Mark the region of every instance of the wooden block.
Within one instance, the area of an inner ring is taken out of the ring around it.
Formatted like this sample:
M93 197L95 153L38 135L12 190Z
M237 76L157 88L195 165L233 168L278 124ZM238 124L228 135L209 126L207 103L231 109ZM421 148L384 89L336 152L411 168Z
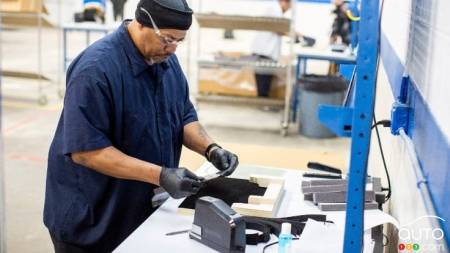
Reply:
M178 207L180 208L177 208L177 213L182 215L191 216L192 214L192 217L195 213L195 209L182 208Z
M272 183L270 184L269 184L264 195L262 196L250 195L248 199L248 203L251 204L267 204L274 205L280 196L280 195L282 191L282 185L273 183Z
M263 196L264 198L271 199L278 199L278 198L281 193L283 186L282 184L274 183L270 183L267 188L265 193Z
M274 205L262 204L249 204L239 203L235 203L231 206L233 210L234 210L240 214L243 215L272 218L274 214Z
M255 183L256 183L261 187L269 187L267 186L271 183L275 183L279 184L283 186L285 181L284 178L280 177L264 175L254 174L252 175L250 175L249 181Z
M249 197L248 204L256 204L254 205L262 204L273 205L276 200L277 199L273 199L265 198L262 196L258 196L252 195L250 196Z
M237 212L242 215L246 215L262 217L273 217L278 207L282 197L283 191L283 185L275 183L270 183L267 188L266 193L262 196L249 195L248 204L242 203L234 203L231 207Z

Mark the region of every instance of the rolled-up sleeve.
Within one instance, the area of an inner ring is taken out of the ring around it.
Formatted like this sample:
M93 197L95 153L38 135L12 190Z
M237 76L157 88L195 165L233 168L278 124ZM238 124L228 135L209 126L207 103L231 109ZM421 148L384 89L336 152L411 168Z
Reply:
M64 102L63 117L63 153L67 155L75 152L88 151L104 148L112 145L109 137L111 133L111 117L112 107L107 85L97 80L93 77L81 75L73 78L69 81Z

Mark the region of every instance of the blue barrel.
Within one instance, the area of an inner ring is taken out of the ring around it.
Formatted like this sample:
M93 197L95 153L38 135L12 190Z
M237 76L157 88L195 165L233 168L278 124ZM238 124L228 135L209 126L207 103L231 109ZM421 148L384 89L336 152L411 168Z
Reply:
M318 120L318 108L320 104L337 105L341 105L344 99L348 84L343 77L337 76L311 75L303 75L298 81L300 91L299 94L299 133L307 137L316 138L329 138L337 136Z

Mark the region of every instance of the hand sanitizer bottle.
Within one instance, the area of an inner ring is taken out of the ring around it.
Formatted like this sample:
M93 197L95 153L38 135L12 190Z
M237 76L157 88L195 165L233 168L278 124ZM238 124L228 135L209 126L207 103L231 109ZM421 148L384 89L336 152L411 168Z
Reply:
M291 230L291 224L289 223L282 223L281 230L281 232L279 236L279 242L278 253L291 253L291 244L293 236L292 237Z

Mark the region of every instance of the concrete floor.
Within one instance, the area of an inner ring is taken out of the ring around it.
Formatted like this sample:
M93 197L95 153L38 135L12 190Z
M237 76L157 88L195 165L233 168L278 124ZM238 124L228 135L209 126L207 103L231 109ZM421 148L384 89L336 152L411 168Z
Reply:
M58 65L57 34L55 30L46 30L43 67L44 73L51 78L51 82L42 82L40 90L36 81L8 77L2 79L2 118L6 191L7 247L9 253L36 252L51 252L52 246L47 232L42 222L42 213L44 196L47 154L50 142L53 136L62 106L57 94ZM224 142L232 144L253 145L269 148L281 148L318 150L337 153L344 160L348 157L349 139L336 139L316 140L302 137L296 133L296 127L291 125L289 137L284 138L279 135L280 113L265 112L254 109L206 104L200 106L199 115L201 120L205 125L209 133L219 142ZM35 40L21 38L34 36L35 31L31 29L6 31L2 32L2 64L4 68L36 70L37 52L31 47L35 46ZM38 106L36 102L39 92L48 96L49 104L45 106ZM80 36L76 36L74 44L78 46L83 45L84 39ZM191 158L186 154L183 158L188 163ZM185 49L180 48L180 55L184 55ZM28 48L25 56L22 48ZM276 161L278 157L272 157Z

